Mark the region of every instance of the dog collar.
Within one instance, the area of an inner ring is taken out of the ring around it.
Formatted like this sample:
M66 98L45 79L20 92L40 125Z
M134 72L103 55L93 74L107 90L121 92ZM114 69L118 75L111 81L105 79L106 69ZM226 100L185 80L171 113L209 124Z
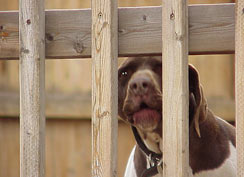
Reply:
M162 164L163 163L162 158L162 154L159 154L152 151L147 148L147 147L141 138L137 130L134 126L131 126L134 136L139 147L147 156L149 161L150 167L150 168L144 170L141 176L142 177L148 177L153 176L159 173L162 173L163 169Z

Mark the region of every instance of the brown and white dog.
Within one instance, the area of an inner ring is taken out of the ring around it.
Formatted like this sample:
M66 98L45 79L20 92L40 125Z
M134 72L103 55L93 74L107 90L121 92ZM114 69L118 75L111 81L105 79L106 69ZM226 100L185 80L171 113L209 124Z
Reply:
M236 176L236 159L235 136L235 128L223 120L214 115L207 106L206 100L203 94L202 87L199 82L199 76L197 70L191 65L189 65L189 161L190 159L189 167L192 171L194 177L232 177ZM162 139L162 93L162 62L160 58L146 57L139 57L137 58L131 58L127 60L119 67L118 76L119 82L118 86L119 92L119 107L119 116L126 122L135 127L148 149L156 153L161 154L160 147ZM136 144L132 151L128 161L125 173L125 177L140 177L145 169L149 168L149 158Z

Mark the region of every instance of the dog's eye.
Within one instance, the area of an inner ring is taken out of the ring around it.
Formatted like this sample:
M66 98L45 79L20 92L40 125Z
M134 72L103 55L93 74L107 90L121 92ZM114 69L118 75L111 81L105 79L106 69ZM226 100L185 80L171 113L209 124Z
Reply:
M121 73L121 76L127 76L129 74L127 73L129 72L125 71Z
M119 74L119 78L125 78L128 74L128 72L127 71L123 71Z

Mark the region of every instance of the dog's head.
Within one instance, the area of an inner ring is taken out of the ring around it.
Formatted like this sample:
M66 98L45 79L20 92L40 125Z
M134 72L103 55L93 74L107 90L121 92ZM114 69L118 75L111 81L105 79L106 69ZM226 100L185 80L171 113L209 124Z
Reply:
M119 96L118 101L119 105L118 109L119 115L122 119L134 126L138 128L142 131L147 131L151 132L157 130L161 130L162 112L162 62L161 58L145 57L139 57L137 58L132 58L128 59L119 67L118 76L118 88ZM189 65L189 120L190 126L193 125L199 137L200 135L199 124L204 121L206 113L206 109L207 105L202 92L202 88L199 82L199 76L197 70L191 65Z

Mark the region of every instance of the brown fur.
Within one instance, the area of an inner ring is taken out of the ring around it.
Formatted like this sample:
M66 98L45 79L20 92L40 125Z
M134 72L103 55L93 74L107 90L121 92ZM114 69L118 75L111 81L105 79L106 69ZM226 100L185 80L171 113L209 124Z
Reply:
M147 168L146 156L145 155L140 149L137 144L135 151L135 157L137 158L134 158L134 162L137 175L140 176L141 176L141 175L143 171L143 170Z

